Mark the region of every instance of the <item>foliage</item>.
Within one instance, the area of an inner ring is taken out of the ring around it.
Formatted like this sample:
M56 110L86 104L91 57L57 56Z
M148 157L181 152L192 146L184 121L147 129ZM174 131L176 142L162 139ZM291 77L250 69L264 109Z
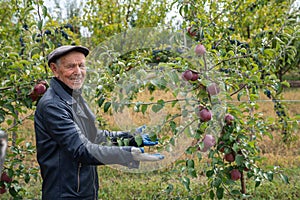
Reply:
M121 33L126 30L130 28L153 27L164 24L164 19L168 10L166 10L167 6L167 0L157 1L150 0L142 1L138 0L124 1L104 1L98 0L96 1L87 1L86 5L84 8L84 14L81 22L83 27L87 27L89 31L93 34L89 43L88 46L95 44L99 44L115 34Z
M63 45L83 44L92 48L99 44L110 47L105 40L122 33L132 34L126 44L118 46L117 51L133 42L131 48L120 51L101 66L101 76L90 77L91 84L96 84L97 105L106 112L119 112L128 107L136 113L146 114L150 110L155 113L171 108L178 112L166 116L159 125L150 130L152 139L159 138L161 144L157 151L170 151L182 135L188 134L190 139L197 141L186 150L185 154L198 157L176 161L180 181L188 192L193 186L191 180L197 177L199 172L195 166L202 157L198 149L204 146L200 139L214 126L213 133L218 143L209 152L210 164L205 172L208 181L205 185L211 199L223 197L225 193L239 197L247 194L243 184L241 193L235 181L230 180L229 173L235 167L254 181L255 187L260 185L265 180L273 181L274 175L279 174L284 181L288 183L288 178L279 171L261 169L257 164L260 160L258 148L256 142L261 136L267 135L272 137L270 130L279 128L288 142L292 128L285 106L281 103L283 87L289 85L281 79L284 74L299 67L299 9L291 10L292 1L264 0L254 1L250 0L238 1L173 1L172 6L166 1L87 1L80 9L72 4L75 10L82 14L75 14L71 9L68 17L62 20L54 17L49 11L42 0L37 1L5 0L0 2L0 48L0 76L1 80L0 91L0 127L9 133L11 143L4 170L15 180L8 185L11 196L17 199L27 194L21 178L27 183L31 177L37 177L36 168L26 168L23 162L24 157L35 152L31 143L18 136L18 128L26 120L32 118L36 102L31 99L29 94L40 80L48 80L51 75L47 66L46 56L54 48ZM169 40L165 18L169 7L177 8L183 20L181 29L185 31L189 26L194 34L186 34L189 50L182 50L177 43L171 44L171 48L157 45ZM265 119L257 112L258 106L257 102L260 89L264 90L265 95L272 100L278 117ZM199 120L195 111L199 105L214 111L214 119L206 123ZM198 80L189 82L182 80L181 73L189 69L200 75ZM210 95L205 89L212 83L216 83L222 89L221 96ZM203 56L194 55L193 46L198 43L204 44L207 53ZM138 92L146 90L150 91L151 98L149 102L138 102ZM171 99L156 99L154 93L158 90L172 93ZM226 125L223 118L226 112L236 117L233 125ZM231 152L235 154L235 162L224 162L222 154ZM82 37L81 28L86 28L91 36ZM112 93L126 84L125 93ZM153 33L143 27L158 27ZM241 104L229 103L225 105L221 102L233 102L236 98ZM154 72L160 72L153 79L147 79ZM168 187L169 194L174 191L171 183ZM186 121L180 125L178 120L183 117ZM91 66L90 70L98 70L99 66ZM98 53L106 52L98 49ZM159 135L165 131L167 135ZM250 171L244 172L245 167Z
M270 130L274 128L274 119L265 120L262 113L257 113L260 88L264 90L265 95L273 101L275 110L278 116L277 128L282 130L284 140L288 141L292 128L284 106L280 101L283 87L288 86L287 82L281 81L282 66L297 67L297 51L295 45L299 38L299 27L296 22L299 12L297 11L289 13L290 6L289 2L263 1L255 3L249 2L230 2L223 3L204 1L198 1L186 2L176 1L181 14L185 20L183 26L192 28L192 33L188 31L189 36L196 42L203 44L207 50L207 54L196 58L192 50L175 55L170 56L176 62L169 62L168 58L156 65L151 64L155 49L148 50L148 59L141 57L144 51L134 54L130 54L128 59L114 57L117 61L110 65L101 65L109 76L116 77L109 82L100 80L101 88L99 92L99 106L103 106L106 113L111 106L113 112L122 113L127 106L136 112L148 113L149 109L156 114L169 104L173 107L179 102L185 101L176 114L169 114L157 125L152 129L151 136L157 137L164 146L161 150L167 151L176 144L179 135L186 133L197 141L195 146L191 146L186 150L186 154L197 155L201 159L198 149L204 148L201 140L205 134L212 133L217 139L217 146L211 149L208 155L210 166L206 173L209 183L210 198L222 199L225 193L229 194L236 198L245 198L250 194L247 194L245 177L254 181L257 188L263 180L273 181L274 176L278 173L284 182L288 184L288 178L275 170L265 171L258 166L260 159L256 140L265 135L272 137ZM180 179L189 192L191 186L190 177L197 178L197 173L194 168L194 159L177 161L183 175ZM151 91L160 90L172 93L173 99L164 100L151 97L149 102L139 101L138 96L139 92L147 88ZM213 110L215 119L207 123L199 120L191 108L195 109L199 106ZM179 74L188 69L192 70L199 75L199 79L188 84L184 84ZM237 188L235 182L231 180L230 174L233 169L238 169L241 174L241 189ZM212 96L207 89L213 82L223 89L222 96ZM235 117L235 122L231 125L224 125L224 112L229 113ZM135 65L128 73L123 70L128 69L132 63L130 57L143 64ZM228 102L233 101L235 96L240 103L236 105L232 103L222 104L222 99ZM270 8L276 5L281 10L274 15ZM226 161L225 155L230 153L233 157L233 161ZM176 120L181 117L185 117L186 121L181 124ZM258 21L250 23L254 12ZM174 44L165 44L171 46L170 52L175 50ZM162 73L161 77L152 74L154 68L156 69L155 74ZM177 95L182 92L185 99L180 99ZM265 13L270 14L271 19L265 18ZM198 127L197 132L192 131L194 127ZM182 89L173 91L174 87ZM157 41L153 37L151 42ZM156 77L149 81L149 77ZM285 38L283 43L280 38ZM157 51L165 51L164 48Z

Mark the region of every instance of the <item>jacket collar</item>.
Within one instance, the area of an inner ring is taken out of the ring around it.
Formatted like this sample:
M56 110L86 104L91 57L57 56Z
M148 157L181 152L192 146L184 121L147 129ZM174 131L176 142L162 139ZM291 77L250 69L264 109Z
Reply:
M81 100L82 106L83 106L86 108L86 113L83 109L85 108L81 107L81 106L77 107L76 112L76 114L82 117L87 118L92 118L94 121L95 117L95 116L91 111L88 106L86 102L82 97L80 92L76 94L74 94L74 90L72 94L71 94L59 83L57 79L53 77L50 82L50 85L56 94L60 97L68 104L71 106L74 104L78 104L79 102L72 96L77 95Z
M76 101L62 86L58 81L58 80L53 77L50 82L50 85L53 90L54 90L57 95L61 97L64 101L70 105L74 104L75 102L76 104Z

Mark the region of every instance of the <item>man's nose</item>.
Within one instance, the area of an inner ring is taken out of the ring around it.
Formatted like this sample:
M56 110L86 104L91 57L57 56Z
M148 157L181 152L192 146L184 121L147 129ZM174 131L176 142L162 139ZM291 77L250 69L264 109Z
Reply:
M80 74L81 72L81 70L80 65L75 65L74 70L75 75L76 74Z

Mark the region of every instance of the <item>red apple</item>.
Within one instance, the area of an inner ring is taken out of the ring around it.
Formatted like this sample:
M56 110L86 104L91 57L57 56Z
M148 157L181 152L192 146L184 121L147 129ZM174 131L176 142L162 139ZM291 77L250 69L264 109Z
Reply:
M235 160L235 155L233 153L229 153L224 155L224 159L228 162L234 162Z
M211 83L213 84L208 85L206 89L210 96L211 94L211 96L214 95L215 95L219 93L220 92L220 88L219 87L216 83Z
M206 134L202 142L204 143L204 145L203 149L199 149L203 152L206 152L208 150L213 146L216 144L215 138L211 135L210 134Z
M185 70L187 71L183 72L182 77L184 80L188 81L192 79L193 77L193 72L190 70Z
M46 92L47 88L48 85L46 81L40 81L39 83L34 86L34 88L29 95L32 101L34 101L38 100L38 98Z
M45 85L41 83L37 83L39 84L35 85L34 90L34 92L38 94L39 95L41 95L45 93L47 89Z
M245 166L244 171L248 172L250 169L246 167Z
M35 93L34 92L33 90L29 95L32 101L36 101L38 99L39 95Z
M202 106L200 107L199 108L199 112L197 113L201 121L206 122L210 120L211 120L212 116L212 115L211 111L206 108L203 108Z
M225 117L225 121L227 125L231 125L234 120L234 116L233 116L230 114L226 114Z
M6 172L3 172L1 176L1 181L7 182L8 183L12 182L12 179L8 176Z
M0 189L0 194L3 194L7 191L5 185L3 184Z
M192 72L192 76L191 81L196 81L199 77L198 73Z
M241 177L241 173L238 169L234 169L230 172L231 178L231 179L235 181L240 179Z
M196 46L194 50L196 54L196 55L200 56L205 54L206 52L206 50L204 46L205 45L199 44L197 45Z
M224 142L222 141L220 141L219 144L220 145L218 150L223 153L224 153L225 149L224 144L223 146ZM220 146L221 146L221 147L220 148Z

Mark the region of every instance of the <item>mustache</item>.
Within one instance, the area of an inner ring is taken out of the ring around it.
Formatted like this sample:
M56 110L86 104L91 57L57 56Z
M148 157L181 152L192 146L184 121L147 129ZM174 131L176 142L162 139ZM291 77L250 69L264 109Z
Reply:
M71 76L70 79L73 80L79 80L84 78L84 76L80 75L74 75L76 76Z

